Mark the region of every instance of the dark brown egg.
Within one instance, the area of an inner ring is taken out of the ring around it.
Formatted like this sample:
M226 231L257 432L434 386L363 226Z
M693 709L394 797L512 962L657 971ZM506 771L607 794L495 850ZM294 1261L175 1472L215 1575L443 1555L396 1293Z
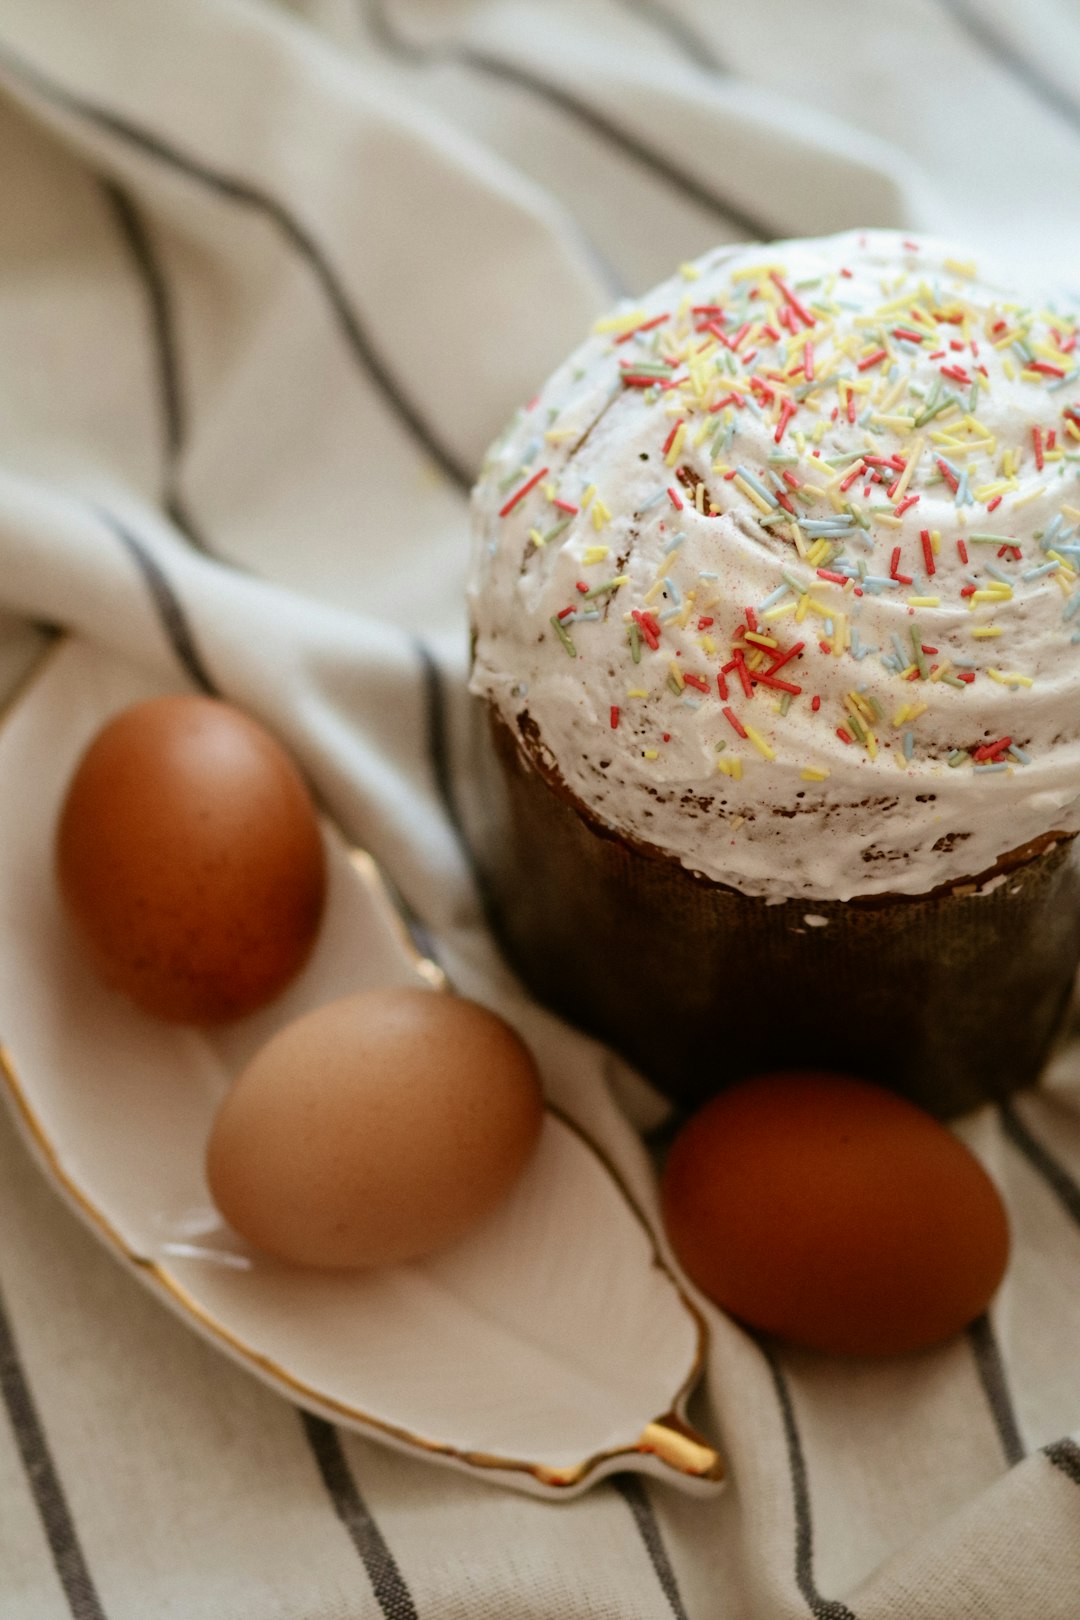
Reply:
M766 1075L742 1083L716 1097L688 1122L671 1149L662 1186L664 1218L673 1249L688 1275L719 1305L748 1324L812 1349L881 1357L923 1348L950 1338L983 1311L1004 1275L1009 1249L1008 1223L1000 1195L977 1159L950 1131L910 1103L879 1087L844 1076L806 1072Z
M240 711L209 697L177 695L142 702L116 716L94 739L75 772L61 814L57 837L57 873L66 910L101 977L147 1012L172 1021L205 1024L232 1019L264 1005L279 993L305 964L317 934L325 895L325 858L314 807L299 772L272 736Z

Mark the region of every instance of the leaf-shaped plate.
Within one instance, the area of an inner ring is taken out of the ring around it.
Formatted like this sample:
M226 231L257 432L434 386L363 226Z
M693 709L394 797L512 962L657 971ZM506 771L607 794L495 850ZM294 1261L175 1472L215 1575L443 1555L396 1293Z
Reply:
M305 972L271 1008L208 1033L152 1021L98 983L67 930L53 878L53 834L63 793L82 749L111 713L166 688L99 648L71 637L50 653L0 729L0 1009L4 1089L27 1139L53 1183L101 1241L192 1328L295 1403L389 1444L536 1494L566 1498L616 1469L642 1469L693 1490L711 1489L723 1473L718 1455L684 1423L683 1405L703 1362L705 1325L662 1262L648 1228L609 1166L576 1126L549 1110L537 1155L511 1198L481 1229L452 1249L422 1263L369 1272L325 1274L284 1266L252 1252L218 1219L204 1183L203 1152L214 1110L239 1067L272 1031L299 1013L357 989L418 981L445 989L440 970L416 952L373 862L324 823L330 870L329 902L319 941Z

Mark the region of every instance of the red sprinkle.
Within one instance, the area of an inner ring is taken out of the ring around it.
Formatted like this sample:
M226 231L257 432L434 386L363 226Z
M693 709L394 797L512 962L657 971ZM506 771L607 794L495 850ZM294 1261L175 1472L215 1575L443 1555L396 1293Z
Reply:
M785 302L804 324L808 328L812 328L815 323L814 317L810 315L791 289L787 285L777 271L770 271L770 278L780 292Z
M730 707L724 707L722 711L725 717L740 738L747 739L747 733L745 729L734 712Z
M797 407L790 401L785 399L781 404L778 422L774 437L774 442L781 443L786 429L790 420L797 413Z
M818 712L820 709L821 701L820 696L816 695L812 698L811 707L813 712Z
M1041 472L1044 468L1044 460L1041 428L1037 424L1032 430L1035 458L1037 469Z
M546 465L529 479L516 491L499 511L499 517L505 517L540 481L550 471Z
M678 418L674 424L662 447L662 453L665 457L670 450L679 428L683 425L683 418Z
M1005 736L992 743L986 744L976 749L973 755L973 759L978 762L990 759L1004 751L1012 742L1011 736Z
M957 540L957 548L960 559L964 564L968 564L969 560L966 543L962 538Z
M690 685L704 693L709 693L709 683L700 677L689 673L685 673L683 678L685 684Z
M667 493L676 510L683 510L684 504L675 488L668 486Z
M969 684L973 682L975 678L974 672L957 671L958 678L962 681Z
M857 362L857 371L862 372L878 364L887 357L887 350L884 348L880 348Z
M918 503L921 498L919 494L914 494L908 496L894 508L894 515L898 517L901 516L914 505Z
M939 468L954 494L956 493L959 487L958 481L942 458L938 457L936 461Z
M615 346L626 343L639 334L653 329L661 324L669 318L668 313L665 312L641 324L615 339Z
M990 501L987 505L987 512L993 512L1000 505L1003 497L999 494ZM964 560L966 561L966 556Z
M842 586L847 583L847 577L828 570L818 568L816 571L818 577L828 581Z
M617 729L619 720L620 710L618 706L613 705L610 709L610 728L613 730Z
M841 726L836 729L836 735L846 744L850 745L853 741L852 736Z
M785 653L774 661L764 673L770 676L774 676L778 670L803 651L805 643L800 641Z
M932 576L936 573L936 569L932 544L930 533L927 529L923 529L920 534L927 575Z
M729 696L728 684L722 671L717 674L718 691L722 701L726 702Z
M814 350L813 345L809 340L804 343L804 359L803 363L805 380L808 382L814 381Z
M703 616L698 619L697 626L698 631L706 630L714 624L714 618L710 616Z
M553 503L557 508L571 515L576 515L580 509L578 506L557 497Z
M844 478L839 487L842 492L846 491L858 478L863 470L864 464L861 458Z
M578 581L576 584L576 589L583 594L587 594L589 587L586 581Z

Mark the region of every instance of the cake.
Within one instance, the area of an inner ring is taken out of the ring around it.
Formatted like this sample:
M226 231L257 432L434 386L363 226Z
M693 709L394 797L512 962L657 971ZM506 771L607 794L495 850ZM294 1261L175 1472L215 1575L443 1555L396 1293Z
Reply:
M491 766L477 848L493 923L512 963L540 997L617 1046L665 1091L690 1104L743 1074L781 1065L827 1065L884 1081L945 1116L1035 1080L1060 1022L1080 948L1080 357L1076 303L1021 293L950 246L881 230L715 251L603 320L494 444L474 493L471 684Z

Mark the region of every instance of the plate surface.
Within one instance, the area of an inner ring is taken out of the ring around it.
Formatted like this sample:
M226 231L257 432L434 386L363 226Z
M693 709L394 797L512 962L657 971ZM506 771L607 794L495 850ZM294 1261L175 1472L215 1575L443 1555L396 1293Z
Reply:
M0 737L0 1024L3 1089L27 1141L58 1190L104 1244L189 1325L251 1372L300 1405L382 1442L535 1494L566 1498L620 1468L642 1470L694 1491L714 1490L723 1473L718 1454L684 1423L684 1403L703 1363L706 1326L658 1254L648 1227L600 1152L571 1121L549 1109L536 1158L508 1202L466 1241L424 1262L365 1273L315 1273L279 1264L253 1252L219 1220L205 1185L202 1159L211 1119L233 1076L269 1034L300 1013L351 992L381 985L424 983L436 994L446 988L441 970L416 952L374 863L323 823L331 877L327 911L316 950L302 975L269 1009L210 1032L159 1024L101 985L84 961L61 912L52 870L53 834L66 784L84 747L113 712L167 689L99 648L72 638L54 649L9 712Z

